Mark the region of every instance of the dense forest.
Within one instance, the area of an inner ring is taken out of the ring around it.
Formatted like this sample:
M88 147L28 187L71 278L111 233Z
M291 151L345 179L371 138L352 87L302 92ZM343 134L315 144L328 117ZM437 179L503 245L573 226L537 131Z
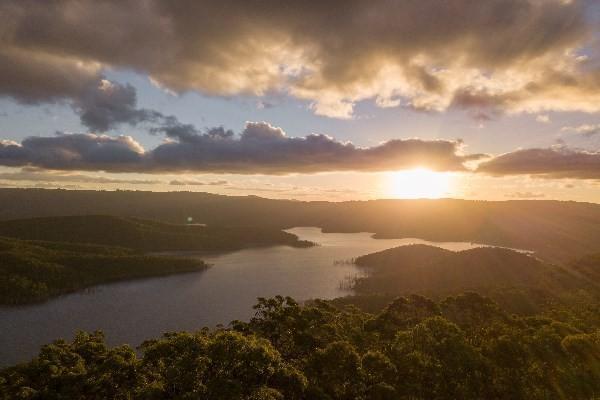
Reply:
M550 264L528 254L501 248L483 247L457 252L424 245L411 245L389 249L356 258L356 264L367 269L369 275L354 279L353 288L358 295L386 294L385 298L416 293L437 299L467 291L473 291L490 297L508 311L521 314L535 314L551 307L578 305L577 310L581 318L592 318L600 321L600 313L598 307L600 303L600 256L591 255L562 265Z
M257 246L282 245L305 247L315 244L299 240L295 235L273 228L247 227L228 227L174 224L131 218L92 215L86 216L51 217L4 221L0 222L0 304L11 305L45 300L50 297L103 283L121 280L201 270L207 266L198 260L144 254L144 252L179 251L225 251Z
M364 399L597 399L600 393L600 326L591 323L579 328L542 316L518 317L507 313L489 299L473 293L467 293L434 302L422 296L398 297L377 314L366 313L353 306L340 308L324 301L315 301L303 307L290 298L259 299L254 317L248 322L233 321L227 329L169 333L160 338L147 341L140 346L141 357L129 346L107 347L101 333L80 333L71 341L57 341L42 348L38 356L30 362L0 371L0 396L5 399L277 399L345 400Z
M0 237L0 305L10 305L41 301L53 296L70 292L99 284L122 280L186 272L200 271L208 267L202 261L177 257L149 256L127 248L42 241L29 241Z
M144 254L144 252L179 251L226 251L258 246L285 245L299 247L307 247L315 244L300 240L297 236L274 228L246 227L238 226L233 227L174 224L141 219L100 215L35 218L5 221L0 224L0 304L11 305L41 301L57 295L71 292L98 284L122 280L201 270L207 268L203 262L192 259Z
M312 246L311 242L299 241L295 235L273 228L208 226L188 224L173 224L135 218L118 217L102 215L88 215L84 216L72 216L37 218L2 221L0 225L0 236L5 236L29 240L57 241L75 243L86 243L125 247L142 251L156 252L161 251L213 251L236 250L249 247L276 245L286 245L298 247Z
M492 201L477 201L442 199L438 200L386 200L335 202L306 202L290 200L273 200L250 196L224 196L205 193L183 192L101 191L82 191L31 189L0 189L0 220L67 215L110 215L151 219L178 224L184 223L188 217L193 217L194 221L212 226L258 226L280 230L298 226L320 226L327 232L372 232L381 238L415 237L437 241L469 241L536 251L537 256L549 261L564 263L574 258L597 252L600 247L600 204L536 200Z

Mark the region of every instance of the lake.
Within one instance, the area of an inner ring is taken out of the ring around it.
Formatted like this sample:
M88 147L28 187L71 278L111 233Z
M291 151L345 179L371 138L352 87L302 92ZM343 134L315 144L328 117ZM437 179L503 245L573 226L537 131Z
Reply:
M283 246L249 249L219 255L185 255L198 257L214 265L206 271L116 283L99 286L80 292L62 296L41 304L15 307L0 307L0 364L7 365L28 360L37 354L40 346L58 338L71 338L76 330L103 330L111 345L126 343L136 346L146 339L156 337L167 331L192 330L221 323L226 324L235 319L249 319L253 314L252 306L258 297L267 297L280 294L291 296L300 301L315 298L328 299L346 295L351 293L341 288L341 281L361 273L356 267L347 261L358 256L393 247L415 243L428 244L458 251L480 246L472 243L442 242L430 242L418 239L373 239L370 233L322 233L318 227L288 229L301 239L316 242L319 246L308 248L295 248Z

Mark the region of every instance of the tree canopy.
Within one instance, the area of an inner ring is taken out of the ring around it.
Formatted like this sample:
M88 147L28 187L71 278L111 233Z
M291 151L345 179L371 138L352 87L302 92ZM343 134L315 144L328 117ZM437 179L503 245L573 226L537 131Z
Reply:
M491 300L474 293L466 293L435 302L421 296L399 297L377 314L366 313L353 306L337 307L328 302L318 300L302 306L287 296L258 300L255 316L249 322L233 321L228 328L204 329L197 332L172 332L145 342L139 348L140 356L129 346L108 347L101 332L90 333L79 332L72 341L59 340L42 348L38 356L30 362L7 368L0 372L0 397L8 399L293 399L488 399L596 399L600 391L600 327L591 323L582 330L545 316L519 317L507 313Z

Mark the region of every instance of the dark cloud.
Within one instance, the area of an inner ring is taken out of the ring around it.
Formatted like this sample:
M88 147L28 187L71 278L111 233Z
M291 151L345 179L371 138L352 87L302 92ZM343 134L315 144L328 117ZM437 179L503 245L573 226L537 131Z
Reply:
M130 169L137 169L143 160L144 154L143 148L132 138L128 136L113 137L105 135L89 134L65 134L59 133L52 137L28 137L19 144L11 141L0 141L0 164L7 166L32 166L49 169L62 170L115 170L126 171Z
M312 134L305 137L287 137L281 129L262 123L248 123L243 132L237 137L222 128L217 128L204 133L190 133L188 129L169 136L179 140L158 146L149 155L152 164L166 170L185 170L240 173L244 174L261 173L269 174L306 173L347 170L376 171L408 168L421 165L438 170L464 170L463 164L467 161L479 158L481 155L460 156L461 142L439 140L427 141L416 139L394 140L369 148L359 148L350 143L342 143L328 136L320 134Z
M222 173L257 174L314 173L328 171L377 171L401 169L420 166L443 171L456 171L465 170L464 163L481 158L480 154L462 155L462 141L408 139L404 140L392 140L376 146L365 148L358 147L350 143L343 143L323 134L312 134L305 137L288 137L283 130L263 122L253 123L249 122L241 134L237 135L222 128L214 128L202 133L191 126L176 124L163 128L169 140L153 149L146 152L132 137L89 134L61 134L51 137L29 137L18 143L7 141L0 142L0 165L11 166L28 166L60 170L100 170L116 172L171 172L193 171Z
M480 164L476 171L495 175L535 175L547 178L600 179L600 153L581 150L570 149L565 147L555 147L551 148L539 148L518 150L498 156Z
M23 103L32 104L61 101L73 98L79 98L88 88L92 87L100 81L99 68L91 63L85 63L80 60L41 52L34 52L7 47L2 37L2 29L0 26L0 95L9 96ZM0 16L0 25L6 20Z
M181 123L178 119L172 116L162 118L161 124L159 126L150 128L150 133L155 134L163 134L169 138L176 139L182 142L192 142L197 141L203 138L222 139L232 139L235 133L231 130L226 130L222 127L215 127L207 130L204 133L193 125Z
M36 104L58 102L70 105L80 117L82 124L96 132L104 132L123 123L133 125L143 122L155 122L162 119L163 115L153 110L137 109L137 94L135 88L129 84L125 85L109 81L100 74L98 66L57 56L18 51L7 51L2 48L2 39L0 39L0 95L9 96L24 104Z
M342 117L351 115L355 102L374 97L382 107L403 103L418 108L441 110L453 105L470 107L480 101L516 111L543 109L598 110L599 72L595 48L589 44L598 29L586 17L587 2L583 0L466 0L374 1L346 0L341 8L338 1L299 2L219 0L197 1L128 0L122 1L67 0L63 1L5 0L0 5L0 92L25 102L38 102L79 95L92 82L98 82L100 71L105 68L130 69L148 74L157 85L178 92L194 90L217 95L287 93L313 102L312 108L319 114ZM466 99L464 93L476 94L478 99ZM577 52L585 46L587 59Z
M158 122L166 119L161 113L153 110L143 109L137 109L137 96L136 89L129 84L123 85L103 79L96 85L91 87L83 92L81 96L73 100L72 106L80 116L82 124L94 131L99 132L103 132L116 127L120 124L125 123L131 125L135 125L142 122Z
M494 119L507 110L511 109L515 104L519 104L519 101L522 94L518 92L502 93L495 93L491 91L472 88L469 87L456 91L451 100L450 107L458 109L464 109L469 110L470 116L477 121L489 121Z

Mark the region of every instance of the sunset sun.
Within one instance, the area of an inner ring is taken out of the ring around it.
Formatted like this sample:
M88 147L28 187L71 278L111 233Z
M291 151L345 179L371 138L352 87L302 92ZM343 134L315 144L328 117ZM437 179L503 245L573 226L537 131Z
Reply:
M423 168L416 168L414 169L392 172L389 175L388 184L388 194L396 198L406 198L410 199L423 198L436 198L445 197L452 188L453 184L453 176L449 173L436 172Z

